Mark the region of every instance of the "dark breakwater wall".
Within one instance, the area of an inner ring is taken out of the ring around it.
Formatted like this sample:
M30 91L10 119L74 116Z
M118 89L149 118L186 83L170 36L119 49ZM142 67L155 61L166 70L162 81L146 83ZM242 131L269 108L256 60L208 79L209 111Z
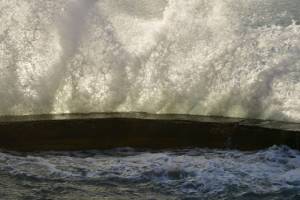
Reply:
M143 113L105 113L101 114L84 114L56 115L23 116L13 117L0 117L0 149L23 151L65 150L105 149L121 147L150 148L154 149L195 147L206 148L222 148L246 150L253 150L265 148L275 145L286 145L296 149L300 149L300 124L270 121L215 117L208 117L188 115L155 115Z

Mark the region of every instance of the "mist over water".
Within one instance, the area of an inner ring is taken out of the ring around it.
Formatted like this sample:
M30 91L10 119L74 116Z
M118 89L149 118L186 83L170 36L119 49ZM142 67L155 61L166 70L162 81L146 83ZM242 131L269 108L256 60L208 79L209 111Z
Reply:
M176 113L269 119L300 122L300 0L137 0L0 0L0 115L16 115L50 113L127 112L141 111L155 113Z

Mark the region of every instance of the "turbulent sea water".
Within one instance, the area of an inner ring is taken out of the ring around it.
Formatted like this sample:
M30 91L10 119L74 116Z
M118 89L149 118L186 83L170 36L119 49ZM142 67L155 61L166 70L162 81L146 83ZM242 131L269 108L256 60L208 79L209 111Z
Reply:
M77 0L0 0L0 115L15 115L49 113L130 112L168 113L229 116L233 117L256 118L300 122L300 0L294 0Z
M107 112L147 112L156 114L167 113L205 115L278 120L300 123L300 0L0 0L0 115L14 115ZM279 199L300 200L300 152L286 147L273 147L269 149L253 152L245 152L226 150L191 149L163 151L120 149L105 151L23 153L1 151L0 156L0 200L47 200L144 199L172 199L275 200Z
M236 199L243 200L282 200L298 200L300 196L300 152L283 146L279 147L274 146L268 149L254 152L244 152L228 150L191 149L162 151L139 150L127 148L104 151L62 152L25 153L5 152L0 153L0 199L11 200L39 199L44 200L65 200L144 199L152 200L169 199L215 199L232 200Z

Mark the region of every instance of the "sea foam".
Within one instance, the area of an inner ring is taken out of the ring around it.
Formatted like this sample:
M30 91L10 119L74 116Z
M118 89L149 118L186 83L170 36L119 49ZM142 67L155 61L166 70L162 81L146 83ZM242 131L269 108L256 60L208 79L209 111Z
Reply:
M300 4L299 0L175 0L0 0L0 115L16 115L50 113L131 112L169 113L208 115L267 119L300 122Z

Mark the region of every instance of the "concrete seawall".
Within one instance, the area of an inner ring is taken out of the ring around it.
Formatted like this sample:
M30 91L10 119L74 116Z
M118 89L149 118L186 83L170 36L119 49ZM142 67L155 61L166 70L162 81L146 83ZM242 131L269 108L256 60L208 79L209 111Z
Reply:
M275 145L287 145L295 149L300 149L300 124L258 120L250 120L231 118L213 117L209 117L186 115L155 115L143 113L105 113L101 114L85 114L57 115L24 116L12 117L0 117L0 149L23 151L64 150L104 149L120 147L149 148L155 149L172 148L198 147L203 148L222 148L246 150L253 150L265 148Z

